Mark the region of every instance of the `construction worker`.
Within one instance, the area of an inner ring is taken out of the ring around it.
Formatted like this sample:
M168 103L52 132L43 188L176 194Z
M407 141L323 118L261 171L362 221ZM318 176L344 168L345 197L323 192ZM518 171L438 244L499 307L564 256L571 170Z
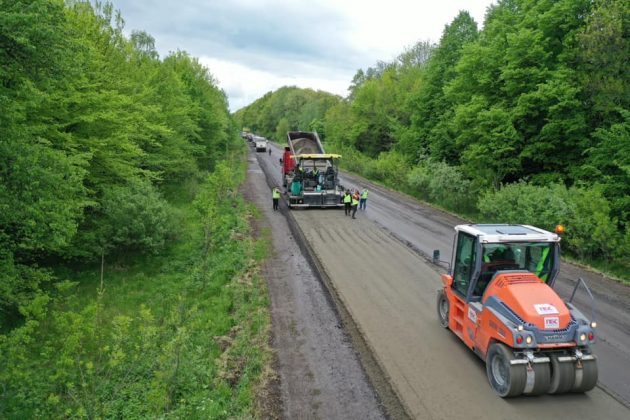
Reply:
M356 219L355 215L359 204L360 196L358 190L357 191L356 189L352 195L351 201L352 213L352 219Z
M351 212L351 204L352 198L349 190L346 190L344 195L343 198L344 207L345 215L349 216Z
M280 191L279 187L275 186L272 191L273 209L274 211L278 210L278 206L280 195Z
M368 191L365 187L361 193L359 207L359 209L366 210L366 204L368 195Z

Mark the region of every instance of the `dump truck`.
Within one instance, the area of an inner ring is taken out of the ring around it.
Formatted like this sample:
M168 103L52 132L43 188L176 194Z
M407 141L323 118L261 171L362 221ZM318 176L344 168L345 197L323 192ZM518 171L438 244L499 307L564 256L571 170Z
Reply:
M343 207L342 199L343 189L338 180L338 162L341 156L336 154L329 154L325 153L323 146L316 132L290 131L287 135L288 143L281 158L283 185L287 190L289 208L328 207Z
M562 300L552 287L559 271L561 234L564 229L560 224L553 233L528 225L496 224L468 224L455 226L453 253L448 272L441 276L443 285L437 295L437 313L440 324L454 333L486 363L487 376L493 390L501 397L513 397L523 395L557 394L571 392L585 392L595 388L598 376L597 360L590 347L595 341L596 326L593 296L585 282L578 278L570 300ZM589 319L571 302L581 284L593 301ZM439 261L439 251L435 250L434 261Z

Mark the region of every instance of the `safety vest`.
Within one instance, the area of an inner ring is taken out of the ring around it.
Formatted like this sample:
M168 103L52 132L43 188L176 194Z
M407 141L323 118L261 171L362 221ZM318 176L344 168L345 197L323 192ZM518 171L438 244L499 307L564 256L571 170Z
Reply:
M274 188L272 192L272 198L277 199L281 198L280 197L280 191L278 189Z
M350 194L346 194L345 196L344 194L343 201L345 203L351 203L352 199L351 195Z
M361 198L363 199L367 199L368 195L368 191L366 190L364 190L361 194Z
M544 268L545 263L549 254L549 252L550 248L545 248L543 250L541 258L538 263L536 269L536 274L539 278L545 282L547 281L548 273L545 274L541 276L541 274Z
M359 202L358 195L353 195L352 198L352 205L355 206L359 204Z

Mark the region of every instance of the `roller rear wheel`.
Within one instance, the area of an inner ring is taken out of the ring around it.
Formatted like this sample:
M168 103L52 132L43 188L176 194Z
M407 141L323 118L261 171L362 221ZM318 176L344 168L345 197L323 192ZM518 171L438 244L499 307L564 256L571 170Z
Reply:
M557 355L550 355L551 375L551 385L548 392L551 394L562 394L571 391L572 388L575 382L575 371L574 364L569 362L560 362Z
M596 385L598 377L598 370L596 360L587 360L582 362L582 369L575 367L575 382L571 391L578 393L586 392L592 390Z
M513 353L506 345L499 343L493 343L489 349L486 360L486 366L487 374L490 384L496 393L503 398L517 396L522 394L525 388L527 376L526 365L522 364L513 365L509 363L516 358Z
M526 395L539 395L546 394L550 387L551 378L550 367L550 363L537 363L532 365L533 372L534 376L534 382L533 389Z

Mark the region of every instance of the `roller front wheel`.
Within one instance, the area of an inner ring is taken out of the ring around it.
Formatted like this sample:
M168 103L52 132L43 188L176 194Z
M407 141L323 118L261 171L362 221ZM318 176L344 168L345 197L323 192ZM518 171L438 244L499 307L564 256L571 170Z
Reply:
M439 321L441 326L448 329L449 321L449 302L444 291L439 289L437 299L437 312Z
M489 349L486 360L486 368L489 381L492 388L498 395L504 398L517 396L522 394L525 388L527 377L526 364L511 364L510 362L516 358L511 350L503 344L499 343L493 343Z

